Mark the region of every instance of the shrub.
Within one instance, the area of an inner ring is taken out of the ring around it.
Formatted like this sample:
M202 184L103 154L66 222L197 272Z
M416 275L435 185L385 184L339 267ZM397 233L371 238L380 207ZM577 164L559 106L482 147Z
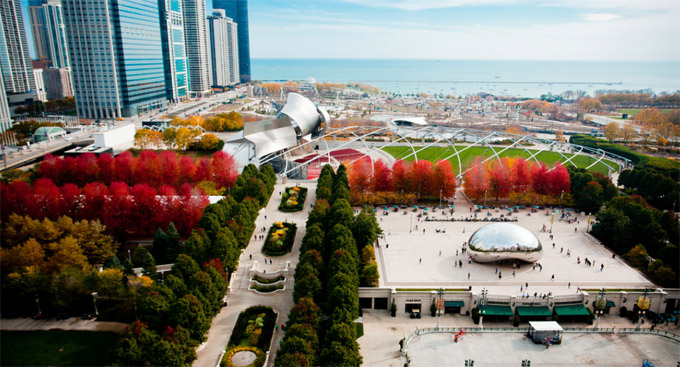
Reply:
M390 312L392 317L396 317L396 314L397 308L396 304L394 300L393 299L390 308Z
M294 212L301 211L304 207L306 196L308 189L304 187L295 186L297 187L290 187L286 188L282 194L281 200L281 204L279 206L279 210L285 212Z
M518 327L520 322L520 318L518 314L515 314L513 318L513 326Z
M269 256L280 256L290 252L293 246L297 229L295 223L277 222L270 228L261 252Z
M262 293L270 293L280 289L281 289L285 288L283 284L278 284L274 285L263 285L265 286L257 285L253 285L249 288L255 290Z
M628 310L626 310L628 309L624 306L620 308L619 316L622 317L627 317Z
M285 276L279 276L275 278L266 278L256 275L252 277L252 280L262 284L271 284L275 283L279 281L285 280Z
M478 308L473 308L472 311L472 317L471 315L474 324L479 324L480 316Z
M244 346L255 346L266 352L269 348L270 341L271 339L276 321L276 314L270 307L262 306L252 306L240 313L228 344L229 347ZM250 345L251 335L249 335L248 330L249 321L255 321L261 314L265 315L263 319L260 335L257 341L257 345Z

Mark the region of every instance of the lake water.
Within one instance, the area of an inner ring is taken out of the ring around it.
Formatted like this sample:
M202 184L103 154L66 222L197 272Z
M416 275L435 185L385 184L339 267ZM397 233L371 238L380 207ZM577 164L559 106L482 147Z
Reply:
M376 86L383 90L406 93L424 92L429 94L438 93L457 95L466 95L485 92L497 95L511 95L523 97L536 97L548 93L558 94L568 90L585 90L591 95L598 90L634 90L651 89L655 93L680 91L680 62L582 62L560 61L422 60L333 59L253 59L251 63L253 80L277 81L302 80L312 76L319 82L362 82Z

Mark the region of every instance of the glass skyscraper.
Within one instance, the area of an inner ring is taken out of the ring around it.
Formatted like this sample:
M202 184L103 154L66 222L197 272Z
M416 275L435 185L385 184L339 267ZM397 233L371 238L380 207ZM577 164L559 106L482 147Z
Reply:
M223 87L233 85L239 82L238 65L237 24L232 21L233 20L224 16L225 12L221 9L213 9L213 15L208 18L209 40L211 55L212 83L214 87Z
M37 59L46 60L52 61L50 67L55 68L70 68L68 49L64 24L61 0L30 0L28 9L30 22Z
M159 0L160 21L163 50L163 57L165 73L166 94L169 101L176 102L184 100L188 97L188 85L187 64L182 0Z
M3 74L4 84L7 93L21 93L28 92L35 89L31 60L29 53L25 32L20 0L0 0L0 68Z
M80 117L110 119L147 113L155 109L163 108L167 104L158 5L157 0L63 0L63 9L78 113Z
M248 11L248 4L247 0L213 0L213 9L225 9L225 15L238 24L238 44L239 64L240 80L244 82L249 82L251 78L250 55L249 40Z
M198 96L211 93L211 86L210 77L211 73L210 66L210 52L207 37L206 21L205 0L183 0L183 8L186 50L188 65L189 89L191 93Z

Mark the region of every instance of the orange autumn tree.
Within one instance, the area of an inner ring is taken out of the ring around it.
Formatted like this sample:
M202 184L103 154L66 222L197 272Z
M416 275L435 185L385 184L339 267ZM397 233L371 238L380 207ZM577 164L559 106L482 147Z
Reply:
M477 157L472 165L465 175L465 178L463 186L465 190L466 195L478 199L482 197L489 187L488 172L486 168L483 164L480 157Z

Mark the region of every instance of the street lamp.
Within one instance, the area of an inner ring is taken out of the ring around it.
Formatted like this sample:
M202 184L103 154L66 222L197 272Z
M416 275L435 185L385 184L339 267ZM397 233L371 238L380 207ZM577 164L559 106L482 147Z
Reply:
M599 329L600 319L604 313L604 310L595 309L594 313L596 317L596 321L595 330L597 330Z
M480 324L480 328L483 329L483 317L485 313L486 309L487 303L488 290L484 289L481 292L479 300L479 304Z
M487 194L488 190L485 189L485 195L484 206L488 205L487 204Z
M439 193L439 206L441 209L442 205L442 191L440 188Z
M638 313L638 323L636 327L636 330L640 330L641 326L642 319L644 316L646 312L645 310L639 310Z
M439 307L436 308L437 316L437 329L439 329L440 325L440 318L442 309ZM440 306L443 301L444 288L440 288L438 291L439 300L440 304L436 306Z
M93 302L95 314L95 316L98 316L98 311L96 303L96 299L98 294L97 292L92 292L91 294L93 298Z

